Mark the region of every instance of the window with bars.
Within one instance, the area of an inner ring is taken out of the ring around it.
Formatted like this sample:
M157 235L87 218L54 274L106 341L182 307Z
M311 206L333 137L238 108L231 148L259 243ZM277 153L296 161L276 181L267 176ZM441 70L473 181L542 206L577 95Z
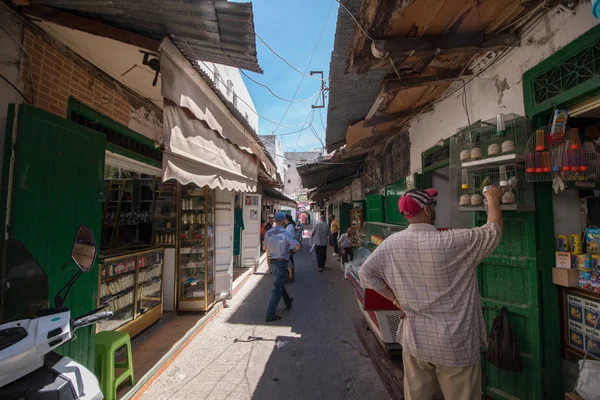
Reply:
M122 126L106 116L84 105L73 99L69 100L69 119L78 124L105 134L107 142L158 163L162 163L163 154L161 150L137 140L132 137L133 134L140 135L132 131L129 135L124 132L130 128Z

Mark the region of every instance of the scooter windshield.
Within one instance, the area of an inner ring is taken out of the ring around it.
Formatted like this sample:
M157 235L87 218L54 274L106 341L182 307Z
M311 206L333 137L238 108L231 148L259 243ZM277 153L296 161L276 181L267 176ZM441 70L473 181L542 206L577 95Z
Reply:
M0 242L0 324L15 320L33 318L42 310L49 307L49 297L48 278L46 273L27 249L20 241L10 240Z

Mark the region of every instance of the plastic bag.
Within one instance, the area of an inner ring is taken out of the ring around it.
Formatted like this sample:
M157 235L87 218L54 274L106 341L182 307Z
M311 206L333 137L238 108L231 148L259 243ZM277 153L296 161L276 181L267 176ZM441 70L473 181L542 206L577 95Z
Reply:
M576 388L576 392L585 400L600 400L600 361L584 360L579 360L580 372Z
M488 341L488 349L486 355L487 361L499 368L509 371L513 371L522 372L522 365L519 352L510 327L506 310L503 307L500 312L493 322Z
M310 253L315 253L316 249L315 243L313 243L310 249Z

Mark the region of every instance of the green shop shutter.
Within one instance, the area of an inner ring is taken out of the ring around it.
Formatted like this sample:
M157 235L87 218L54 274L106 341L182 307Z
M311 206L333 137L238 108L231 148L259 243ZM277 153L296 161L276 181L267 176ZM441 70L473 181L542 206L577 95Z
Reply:
M350 209L351 207L349 203L341 203L339 208L339 212L340 232L341 230L340 235L343 233L347 232L348 228L350 225Z
M401 179L385 187L385 222L387 223L407 226L408 222L404 216L400 212L398 206L398 202L400 198L406 191L405 179Z
M507 310L512 331L521 355L523 372L510 372L499 369L485 361L485 355L482 351L482 364L484 393L498 399L540 399L542 391L541 374L541 359L540 308L538 298L538 281L537 274L535 213L526 213L504 212L504 232L500 244L493 254L484 260L477 270L485 322L488 335L494 320L503 306ZM479 212L474 215L474 226L483 226L487 221L487 214Z
M384 222L384 200L383 196L379 195L370 195L366 197L366 216L365 220L372 222Z
M78 269L69 256L78 227L82 223L92 228L99 244L102 213L102 198L105 140L103 134L27 105L19 106L9 230L10 238L22 241L48 274L51 306L55 306L52 298ZM98 272L96 268L80 277L72 289L65 305L70 309L72 318L97 308ZM92 370L94 369L94 326L77 330L77 339L60 347L58 352L69 356Z

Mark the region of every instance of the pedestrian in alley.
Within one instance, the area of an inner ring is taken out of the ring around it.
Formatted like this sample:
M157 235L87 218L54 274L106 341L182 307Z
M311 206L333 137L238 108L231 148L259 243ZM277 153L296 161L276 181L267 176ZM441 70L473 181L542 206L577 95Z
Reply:
M298 241L297 236L296 225L291 214L286 214L285 219L285 231L289 237ZM288 270L288 282L295 282L295 273L294 254L295 250L292 245L290 248L290 264Z
M346 233L344 233L339 237L338 241L341 252L342 262L344 264L350 261L352 261L353 257L353 243L354 231L352 227L349 227Z
M272 229L273 225L273 220L274 216L273 214L269 214L267 220L267 221L264 226L264 229L265 233Z
M268 305L266 316L266 322L278 321L282 318L275 313L281 297L287 309L291 308L293 300L286 291L285 286L285 282L288 277L288 269L290 249L292 246L296 251L300 249L300 245L294 238L290 238L285 230L285 213L278 212L274 215L275 227L265 233L265 240L262 248L267 252L270 262L270 269L274 279L274 284L271 296Z
M399 201L400 212L407 218L410 224L408 228L389 237L373 252L360 269L360 282L366 288L372 288L391 301L406 314L401 320L397 334L398 340L403 349L405 399L432 399L438 381L445 399L481 399L482 379L480 364L480 345L486 344L486 333L476 275L476 267L497 248L502 235L503 221L500 206L503 193L498 187L488 187L484 194L487 200L488 214L487 224L477 228L440 231L433 225L436 215L435 210L437 191L433 189L421 190L409 190Z
M325 267L327 256L328 236L329 230L327 226L326 219L325 215L322 215L319 220L312 229L311 236L312 237L316 255L319 272L322 272Z
M335 216L336 215L331 214L330 217L330 231L332 239L332 245L334 248L334 256L338 257L339 256L338 235L339 237L340 226L338 221Z

